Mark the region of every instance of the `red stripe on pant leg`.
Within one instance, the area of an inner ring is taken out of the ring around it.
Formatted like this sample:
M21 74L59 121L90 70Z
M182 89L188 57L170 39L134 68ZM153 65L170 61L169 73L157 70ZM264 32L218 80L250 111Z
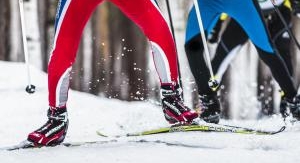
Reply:
M88 0L90 1L82 0L72 0L64 17L61 17L63 20L59 31L55 31L59 33L58 34L57 39L54 45L56 45L53 50L50 61L48 67L48 79L49 101L49 105L53 107L61 107L56 105L56 90L58 82L64 72L70 67L71 67L75 60L76 54L79 44L83 29L91 14L97 5L104 0Z
M177 83L178 76L177 63L177 54L174 41L168 25L166 21L157 9L150 0L110 0L115 4L132 20L138 25L149 39L149 40L158 44L162 49L166 55L170 66L171 80Z

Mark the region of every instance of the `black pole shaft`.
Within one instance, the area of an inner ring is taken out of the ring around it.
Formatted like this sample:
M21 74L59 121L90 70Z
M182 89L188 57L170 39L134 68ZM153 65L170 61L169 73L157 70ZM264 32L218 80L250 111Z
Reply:
M166 0L166 3L168 15L171 29L171 31L173 35L175 42L176 42L175 34L173 22L172 17L171 10L169 2L169 0Z
M175 33L172 17L171 10L169 2L169 0L166 0L166 3L168 15L170 24L171 31L174 39L176 49L177 49L176 42ZM179 81L180 86L182 87L182 83L181 76L180 67L178 55L179 55L177 52L177 65L178 69ZM183 99L183 94L182 97Z

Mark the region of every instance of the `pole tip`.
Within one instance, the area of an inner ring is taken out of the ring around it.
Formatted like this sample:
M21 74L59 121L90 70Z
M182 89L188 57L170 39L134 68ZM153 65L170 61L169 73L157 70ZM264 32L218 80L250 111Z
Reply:
M215 79L210 79L208 82L209 87L214 91L217 91L219 86L219 82Z
M33 85L28 85L25 90L26 90L27 93L32 94L35 92L35 88L37 88Z

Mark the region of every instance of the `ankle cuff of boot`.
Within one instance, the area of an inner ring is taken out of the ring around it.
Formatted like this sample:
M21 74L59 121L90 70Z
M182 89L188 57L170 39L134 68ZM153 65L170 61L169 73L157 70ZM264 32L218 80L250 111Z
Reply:
M180 89L179 85L165 84L166 85L161 85L161 92L162 96L172 96L181 94L182 92L181 87Z

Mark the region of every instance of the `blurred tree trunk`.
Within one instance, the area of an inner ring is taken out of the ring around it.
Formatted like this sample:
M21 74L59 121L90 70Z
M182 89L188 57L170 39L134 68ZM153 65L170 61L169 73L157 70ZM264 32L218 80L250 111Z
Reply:
M237 55L231 63L229 68L231 69L230 77L229 75L227 79L230 79L230 91L228 91L229 98L229 105L230 107L228 111L230 112L230 117L234 119L253 119L257 118L257 114L259 109L257 99L257 90L256 86L257 80L257 73L258 56L255 49L253 45L249 43L247 43L239 50Z
M145 98L146 93L144 92L145 88L146 72L146 62L147 54L145 54L146 49L146 45L145 38L137 28L135 24L126 17L124 15L121 11L110 3L108 3L109 12L109 16L107 20L109 25L108 45L110 49L110 54L104 62L109 65L108 69L106 72L108 76L108 81L106 87L106 96L112 98L116 98L124 100L134 100L141 99Z
M38 2L38 6L39 20L38 18L39 23L40 37L41 44L42 62L42 69L43 71L47 71L48 57L49 41L49 33L47 32L49 15L49 10L48 6L50 6L50 1L41 1L39 0Z
M126 93L121 97L127 100L138 100L145 99L147 94L146 82L146 78L147 60L149 53L145 52L147 47L145 43L146 42L145 37L134 23L127 19L122 19L122 26L128 28L123 28L122 33L122 38L125 38L122 41L122 51L120 57L122 60L122 66L121 70L122 70L120 75L122 79L120 84L125 87Z
M41 16L39 10L39 3L38 5L39 0L26 0L25 2L24 0L24 5L22 6L24 9L24 19L25 31L27 42L27 47L26 47L28 51L29 63L39 69L42 69L43 65L42 59L41 42L41 38L39 24L39 17Z
M292 58L294 70L294 77L296 84L296 86L299 90L300 86L300 54L300 49L297 48L293 41L292 40L292 45L291 43L292 49ZM300 20L299 18L294 16L292 20L293 22L293 31L296 36L296 40L297 39L299 43L300 41Z
M110 3L108 4L109 10L109 17L107 21L108 21L109 27L109 41L108 43L110 47L110 53L108 57L108 60L106 61L109 66L107 73L108 82L105 89L106 89L107 94L105 95L110 98L118 98L120 94L120 86L118 81L121 77L115 74L118 74L117 70L119 69L120 70L121 69L117 67L121 65L121 61L117 59L121 52L121 46L120 44L121 40L120 36L123 31L124 27L121 31L122 23L121 25L121 20L124 19L120 10Z
M0 41L0 60L7 60L9 59L10 49L11 46L9 45L10 41L10 31L11 33L10 27L10 23L11 17L10 12L10 0L1 0L0 3Z
M258 94L257 94L259 102L260 102L261 106L261 114L264 115L270 115L274 113L274 106L273 95L274 93L273 84L272 80L273 81L271 73L268 67L261 61L259 61L258 68L257 86L257 90Z
M93 72L92 70L91 82L89 88L89 92L93 94L103 93L106 94L106 89L105 89L108 82L107 78L108 74L108 70L109 61L108 59L110 51L109 36L109 10L110 4L106 2L103 3L103 4L99 6L92 17L92 37L93 35L92 42L92 62L91 60L92 68Z
M38 1L38 7L39 7L38 11L40 16L39 17L38 22L39 20L40 33L41 37L41 49L43 66L42 66L44 71L47 72L47 69L53 43L54 34L54 29L55 19L58 1L56 0L39 1L41 0Z
M93 89L93 85L91 85L91 84L93 80L91 80L92 75L91 75L93 71L91 63L92 63L92 56L93 52L92 47L92 25L91 21L89 21L86 26L83 32L80 44L79 45L76 57L76 61L73 65L72 67L71 80L71 88L80 91L85 92L89 92L90 89Z
M71 79L70 77L71 82L70 83L70 87L75 90L82 91L83 91L83 83L84 85L83 78L83 70L84 52L84 43L81 39L81 43L79 45L78 52L77 50L76 62L73 64L71 74Z
M231 107L230 103L230 99L229 92L231 88L230 75L231 71L230 67L229 70L228 68L224 74L224 78L223 76L221 83L220 84L220 101L222 112L222 118L229 119L230 117L230 107Z

